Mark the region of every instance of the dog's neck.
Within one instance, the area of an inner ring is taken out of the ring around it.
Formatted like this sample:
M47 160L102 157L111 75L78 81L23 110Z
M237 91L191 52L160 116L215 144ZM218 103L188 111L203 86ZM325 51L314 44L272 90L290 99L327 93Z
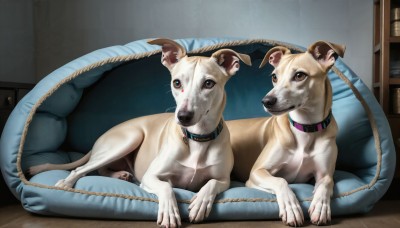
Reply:
M184 139L185 141L192 140L198 142L206 142L211 141L217 138L222 131L223 130L223 126L224 124L223 119L221 119L217 127L212 132L205 134L195 134L191 132L185 128L182 128L182 131L184 135Z
M201 135L206 135L218 130L219 126L219 124L224 122L223 117L223 112L226 102L226 97L225 93L224 96L220 103L211 108L209 112L197 123L195 125L184 128L192 134Z
M328 78L326 77L324 85L322 89L324 96L313 96L313 99L308 102L307 104L300 108L294 110L289 113L290 118L295 122L307 125L317 124L325 120L329 115L331 111L332 101L332 91L330 83Z
M330 111L328 115L323 121L311 124L303 124L293 121L289 114L289 121L292 126L293 127L303 132L310 133L318 132L323 130L327 128L329 125L331 121L332 117L332 113Z
M292 111L288 114L293 121L298 123L310 125L318 123L322 121L327 117L325 116L324 115L324 109L320 107L303 107L305 108L297 109Z

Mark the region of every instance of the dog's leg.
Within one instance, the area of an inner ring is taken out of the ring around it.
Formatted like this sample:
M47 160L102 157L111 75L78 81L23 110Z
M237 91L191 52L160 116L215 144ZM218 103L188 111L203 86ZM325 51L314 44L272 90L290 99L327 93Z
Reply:
M266 169L260 169L252 171L249 179L246 183L246 186L259 189L267 192L275 194L279 208L279 215L285 224L291 226L302 226L304 219L303 213L300 205L295 195L288 185L287 181L282 178L272 176Z
M174 164L174 160L171 155L171 153L161 151L159 154L152 162L144 175L140 186L147 191L154 194L158 197L159 204L157 220L157 224L162 227L181 227L181 220L179 210L175 196L171 184L167 181L170 180L171 169ZM167 146L163 148L172 149Z
M59 180L56 184L57 187L66 188L72 188L75 184L78 179L84 176L88 173L92 171L96 170L110 163L122 158L126 156L137 148L142 142L144 138L143 132L133 129L130 132L126 131L124 132L111 130L100 137L95 143L93 147L89 161L85 164L71 171L70 175L65 179Z
M321 156L316 157L315 165L316 169L316 173L315 177L316 183L314 188L313 199L310 206L309 210L308 210L312 223L318 225L323 225L329 223L331 220L331 216L330 199L333 193L333 185L334 187L333 175L335 168L336 159L337 155L337 147L336 143L327 143L328 147L323 147L322 153L329 155L329 157Z
M230 181L229 180L219 180L213 179L208 181L192 199L189 208L189 212L190 210L189 216L190 222L200 222L209 216L213 205L214 200L217 194L228 189Z
M156 195L157 195L159 203L158 213L157 220L157 224L162 227L181 227L181 220L179 211L175 195L171 186L167 181L162 181L155 175L150 174L146 173L142 180L141 187L147 191Z
M179 211L176 200L175 195L170 184L169 183L160 181L159 186L160 190L156 195L158 196L159 200L159 208L158 213L157 224L163 227L181 227L181 220Z
M326 224L331 221L330 198L333 192L333 187L334 183L332 177L328 175L318 180L315 187L312 201L309 209L309 213L312 223L316 225L322 225Z

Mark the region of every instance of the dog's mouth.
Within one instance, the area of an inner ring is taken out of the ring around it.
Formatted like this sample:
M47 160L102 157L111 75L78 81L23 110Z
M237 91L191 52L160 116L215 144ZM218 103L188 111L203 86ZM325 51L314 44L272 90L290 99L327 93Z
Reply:
M274 107L270 108L265 108L264 106L265 111L266 111L273 115L281 115L285 113L289 112L295 109L297 107L293 105L288 108L282 108L284 109Z
M189 127L195 124L184 122L178 121L178 124L184 127Z

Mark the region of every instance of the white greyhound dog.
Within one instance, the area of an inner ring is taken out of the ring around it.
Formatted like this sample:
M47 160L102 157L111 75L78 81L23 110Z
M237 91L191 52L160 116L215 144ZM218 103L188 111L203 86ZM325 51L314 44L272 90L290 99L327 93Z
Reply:
M181 226L181 220L175 196L172 188L176 187L198 192L192 199L189 208L189 218L191 222L200 222L209 215L216 195L228 188L230 183L230 175L233 165L233 155L230 143L230 135L222 115L226 102L224 87L229 78L239 70L240 60L251 66L250 56L227 49L218 50L209 57L202 57L198 56L188 57L184 48L175 41L167 39L155 39L148 43L162 46L162 64L169 69L171 76L171 85L172 93L177 105L175 113L167 113L148 116L132 119L118 125L105 132L95 143L91 151L81 159L73 163L57 165L51 164L45 164L33 167L29 171L32 175L47 170L62 169L67 170L75 168L66 179L58 181L57 186L63 188L70 188L74 186L77 180L91 171L98 170L103 175L124 179L130 179L132 174L128 173L133 169L133 175L139 181L144 189L157 195L159 202L157 224L164 227L172 227Z
M275 194L280 211L279 215L284 223L293 226L301 226L304 221L303 212L295 195L287 183L304 183L314 177L316 182L312 201L309 210L311 222L315 224L326 224L331 220L330 199L333 192L333 176L337 155L336 135L337 131L337 125L331 111L332 101L332 89L327 74L329 70L334 64L338 55L343 58L345 46L320 41L311 45L305 53L291 54L289 49L282 47L273 47L265 56L261 64L260 69L268 62L275 68L272 74L272 80L274 87L262 100L265 110L274 115L270 118L257 118L244 120L228 121L227 124L231 133L231 140L235 163L233 170L234 174L243 181L247 180L246 186L255 188Z

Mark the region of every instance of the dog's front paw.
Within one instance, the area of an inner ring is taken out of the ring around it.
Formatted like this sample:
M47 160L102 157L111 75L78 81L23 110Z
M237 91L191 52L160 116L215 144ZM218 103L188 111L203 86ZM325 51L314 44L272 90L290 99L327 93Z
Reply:
M314 198L311 203L310 207L308 211L310 216L311 222L316 225L324 225L328 224L331 220L331 216L330 199L329 197L318 197L314 194Z
M57 187L65 189L68 189L73 187L73 184L72 184L68 182L64 179L62 179L58 181L55 185Z
M191 203L189 206L189 218L190 222L195 223L201 222L202 221L206 218L207 218L211 211L214 200L216 196L216 194L211 193L208 189L203 187L196 195L192 198Z
M281 191L280 192L276 194L277 200L279 207L279 215L284 223L286 224L286 225L298 227L296 226L302 226L304 222L304 216L300 205L295 195L291 189L287 186L288 187L283 187Z
M181 225L181 220L176 200L173 191L172 194L167 195L159 198L159 205L157 223L160 227L171 228L180 227Z

